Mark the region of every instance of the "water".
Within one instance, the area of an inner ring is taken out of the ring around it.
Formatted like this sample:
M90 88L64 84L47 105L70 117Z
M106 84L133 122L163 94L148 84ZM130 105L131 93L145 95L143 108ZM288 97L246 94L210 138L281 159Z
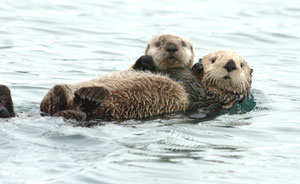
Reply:
M220 1L215 0L159 1L116 0L112 1L80 0L67 1L55 0L2 0L0 10L0 83L11 87L15 109L19 116L15 118L0 120L0 184L15 183L37 184L52 183L168 183L172 184L217 183L279 183L298 183L300 166L300 130L299 126L300 96L299 72L300 24L300 3L296 1L266 0L238 0ZM143 53L147 40L156 34L164 31L173 32L188 38L193 42L196 53L196 60L203 55L217 49L226 49L233 50L244 57L254 70L253 85L253 95L256 106L253 110L245 112L237 107L234 112L204 121L176 117L144 121L127 121L120 124L109 123L91 128L75 127L59 118L39 117L39 103L48 89L56 83L80 81L119 70L125 70Z

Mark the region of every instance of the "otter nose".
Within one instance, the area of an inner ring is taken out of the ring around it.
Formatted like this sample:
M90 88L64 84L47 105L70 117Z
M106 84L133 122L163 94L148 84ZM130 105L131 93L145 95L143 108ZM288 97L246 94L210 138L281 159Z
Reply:
M173 44L171 44L167 46L166 51L172 53L177 51L178 50L176 46Z
M228 61L224 67L228 72L232 72L230 71L237 69L236 66L235 62L231 59L229 60Z

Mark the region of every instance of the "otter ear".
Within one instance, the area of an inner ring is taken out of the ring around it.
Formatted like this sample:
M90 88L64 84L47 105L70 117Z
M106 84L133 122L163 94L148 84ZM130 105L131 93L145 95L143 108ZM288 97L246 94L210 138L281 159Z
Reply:
M146 56L150 48L150 44L147 44L147 46L145 50L145 54Z
M201 58L198 63L194 64L193 68L192 66L192 71L197 74L201 74L203 71L203 66L201 60Z
M250 69L250 74L254 73L253 72L253 69Z

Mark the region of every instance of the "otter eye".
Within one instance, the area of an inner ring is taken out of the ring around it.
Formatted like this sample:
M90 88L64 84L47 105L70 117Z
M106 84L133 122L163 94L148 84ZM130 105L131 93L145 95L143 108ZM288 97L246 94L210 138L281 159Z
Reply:
M181 44L184 48L186 45L187 44L183 41L182 40Z
M215 63L216 59L215 57L210 60L212 61L210 62Z
M243 63L240 63L240 64L241 69L244 65Z
M160 45L160 42L156 42L155 45L157 47L161 46Z

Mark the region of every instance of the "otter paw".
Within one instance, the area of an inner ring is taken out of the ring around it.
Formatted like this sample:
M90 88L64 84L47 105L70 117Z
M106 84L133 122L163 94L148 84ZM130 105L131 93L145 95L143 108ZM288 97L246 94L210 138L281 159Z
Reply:
M9 112L8 111L5 107L1 106L0 107L0 118L9 118L10 116Z
M66 119L73 119L79 121L83 121L87 119L86 113L82 112L83 111L67 110L63 110L65 111L60 111L55 113L53 116L54 117L62 117Z
M58 85L57 85L55 86L54 86L53 90L50 95L50 114L51 116L55 114L55 113L59 111L66 110L67 108L67 99L64 88L62 86Z
M154 72L156 69L156 67L153 59L152 56L141 56L136 62L133 67L134 70L147 71L149 71Z
M195 74L198 74L196 75L202 74L203 70L203 67L202 62L199 61L199 62L193 65L192 70Z
M94 86L92 87L83 87L77 90L74 94L75 96L73 100L75 106L78 106L82 108L82 110L87 111L85 110L93 108L95 107L104 101L109 94L109 91L103 87Z

